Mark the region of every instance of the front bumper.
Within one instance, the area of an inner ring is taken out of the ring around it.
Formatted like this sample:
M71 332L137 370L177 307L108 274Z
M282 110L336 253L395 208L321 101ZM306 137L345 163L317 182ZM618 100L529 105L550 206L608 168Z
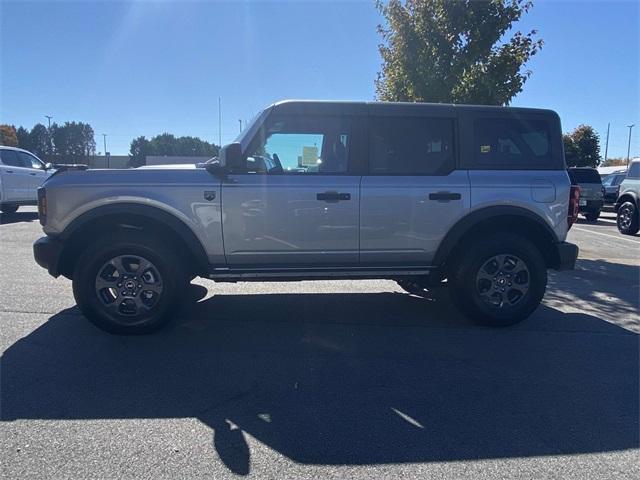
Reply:
M63 243L51 237L47 236L38 239L33 246L35 260L39 265L47 270L49 274L57 278L60 274L58 269L63 248Z
M554 269L559 270L571 270L575 268L575 264L578 257L579 249L577 245L567 242L560 242L555 244L557 263L554 267Z

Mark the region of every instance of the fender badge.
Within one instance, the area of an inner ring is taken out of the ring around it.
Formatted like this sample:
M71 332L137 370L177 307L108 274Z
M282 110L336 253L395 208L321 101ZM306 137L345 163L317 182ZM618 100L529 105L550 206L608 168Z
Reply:
M204 194L204 199L208 201L211 201L215 199L216 197L216 192L214 191L205 191Z

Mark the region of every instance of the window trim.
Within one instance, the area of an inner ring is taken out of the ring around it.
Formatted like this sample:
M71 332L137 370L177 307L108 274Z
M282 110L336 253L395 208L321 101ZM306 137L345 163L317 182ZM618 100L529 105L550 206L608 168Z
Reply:
M363 176L378 177L445 177L459 169L459 141L460 137L459 132L458 117L455 115L430 115L427 113L412 115L387 115L369 114L367 118L365 142L367 151L366 160L364 167ZM437 173L392 173L388 172L380 173L371 172L371 130L372 121L377 118L394 118L428 120L444 120L450 122L451 130L451 144L452 148L450 165L448 169Z

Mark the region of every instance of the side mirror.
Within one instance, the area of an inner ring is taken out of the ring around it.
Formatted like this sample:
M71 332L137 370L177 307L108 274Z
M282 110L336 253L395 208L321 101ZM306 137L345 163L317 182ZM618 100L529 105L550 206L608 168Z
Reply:
M242 171L243 169L242 161L243 161L241 145L238 143L231 143L222 148L220 152L219 157L220 165L224 167L227 172Z
M221 165L218 161L213 162L204 164L204 167L208 172L217 177L222 178L226 177L227 172L225 167Z
M44 168L45 170L49 170L53 168L53 164L49 162L44 164Z

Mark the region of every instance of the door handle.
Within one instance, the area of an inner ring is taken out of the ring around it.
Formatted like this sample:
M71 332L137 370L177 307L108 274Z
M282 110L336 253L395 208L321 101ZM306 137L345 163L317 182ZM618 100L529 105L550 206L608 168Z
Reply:
M33 176L38 175L34 172L30 172L29 174Z
M5 173L11 174L15 172L12 170L5 170Z
M332 202L347 201L351 199L351 193L343 193L332 191L326 191L328 192L317 193L316 197L318 201Z
M461 200L461 194L453 192L436 192L429 194L429 200L432 200L442 202L447 202L453 200Z

